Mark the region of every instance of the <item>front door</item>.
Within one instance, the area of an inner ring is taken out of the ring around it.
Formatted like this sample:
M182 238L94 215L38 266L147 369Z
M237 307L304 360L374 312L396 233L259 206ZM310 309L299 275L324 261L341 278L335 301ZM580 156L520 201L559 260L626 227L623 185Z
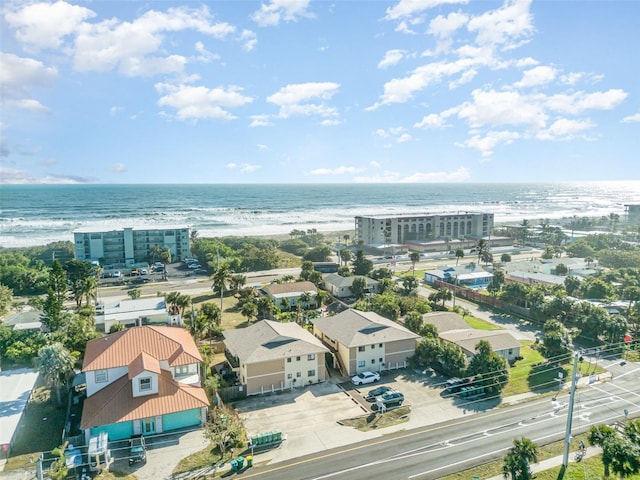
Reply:
M142 433L145 435L151 434L155 433L155 417L151 417L149 418L144 419L141 421L142 425Z

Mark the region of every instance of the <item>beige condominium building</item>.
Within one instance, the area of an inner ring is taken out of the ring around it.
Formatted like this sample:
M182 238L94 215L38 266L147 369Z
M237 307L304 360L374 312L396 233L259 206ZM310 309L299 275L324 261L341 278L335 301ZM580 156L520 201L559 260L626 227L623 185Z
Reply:
M137 263L147 261L154 256L152 249L156 246L162 248L167 247L171 253L172 261L181 260L190 256L190 229L186 226L177 226L152 229L124 228L108 231L80 230L74 231L75 256L77 260L98 261L104 265L113 265L132 266Z
M494 222L494 215L489 213L458 212L434 214L391 216L382 215L370 216L355 216L355 239L357 243L361 242L366 245L387 244L400 244L414 240L426 240L438 238L449 238L454 239L464 237L475 237L479 238L489 236L493 228Z

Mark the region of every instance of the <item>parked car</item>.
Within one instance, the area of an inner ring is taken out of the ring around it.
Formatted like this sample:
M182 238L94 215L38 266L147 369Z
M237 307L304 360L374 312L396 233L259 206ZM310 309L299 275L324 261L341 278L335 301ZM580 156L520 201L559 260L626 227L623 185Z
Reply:
M198 263L190 263L189 265L188 263L188 268L193 270L197 269L201 269L202 268L200 264Z
M137 269L132 269L131 274L131 276L136 276L140 274L139 270Z
M366 371L352 377L352 382L356 385L372 383L379 381L380 377L379 373L369 372L371 371Z
M146 449L145 440L143 436L138 436L130 439L130 446L129 450L128 461L130 466L136 463L146 463Z
M115 278L121 278L123 276L121 272L117 271L116 271L112 273L112 277Z
M468 378L461 379L456 377L448 379L445 384L445 392L452 394L459 393L463 387L473 386L472 380Z
M148 274L148 270L146 269L141 269L140 272L141 275L146 275Z
M392 390L392 388L387 386L380 386L372 390L370 390L365 398L368 402L375 402L377 397L387 392Z
M375 398L375 402L372 406L372 410L377 410L381 404L386 407L401 406L404 400L404 395L400 391L394 390L386 392L379 396Z

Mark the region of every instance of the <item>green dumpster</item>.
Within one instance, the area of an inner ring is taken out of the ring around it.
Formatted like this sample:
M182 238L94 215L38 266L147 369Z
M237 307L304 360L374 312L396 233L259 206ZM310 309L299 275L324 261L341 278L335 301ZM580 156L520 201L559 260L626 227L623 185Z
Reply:
M236 461L235 459L230 461L231 470L235 472L239 470L238 465L237 459Z
M252 467L253 458L252 455L247 455L246 458L247 463L247 467Z
M238 467L238 470L242 469L244 465L245 458L242 456L238 456L236 459Z

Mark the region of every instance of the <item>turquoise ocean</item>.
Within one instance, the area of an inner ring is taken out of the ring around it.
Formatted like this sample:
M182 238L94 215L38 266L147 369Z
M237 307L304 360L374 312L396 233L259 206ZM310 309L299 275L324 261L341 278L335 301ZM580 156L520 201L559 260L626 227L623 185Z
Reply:
M73 231L80 228L101 231L125 227L147 228L182 225L197 229L200 236L255 235L285 234L294 229L316 229L322 232L344 231L354 229L354 216L380 214L418 214L466 211L495 213L496 223L519 222L523 219L559 219L575 216L600 216L612 213L624 215L624 204L640 204L640 181L623 182L559 183L509 183L401 184L330 184L168 185L0 185L0 246L7 247L42 245L54 241L73 241Z

